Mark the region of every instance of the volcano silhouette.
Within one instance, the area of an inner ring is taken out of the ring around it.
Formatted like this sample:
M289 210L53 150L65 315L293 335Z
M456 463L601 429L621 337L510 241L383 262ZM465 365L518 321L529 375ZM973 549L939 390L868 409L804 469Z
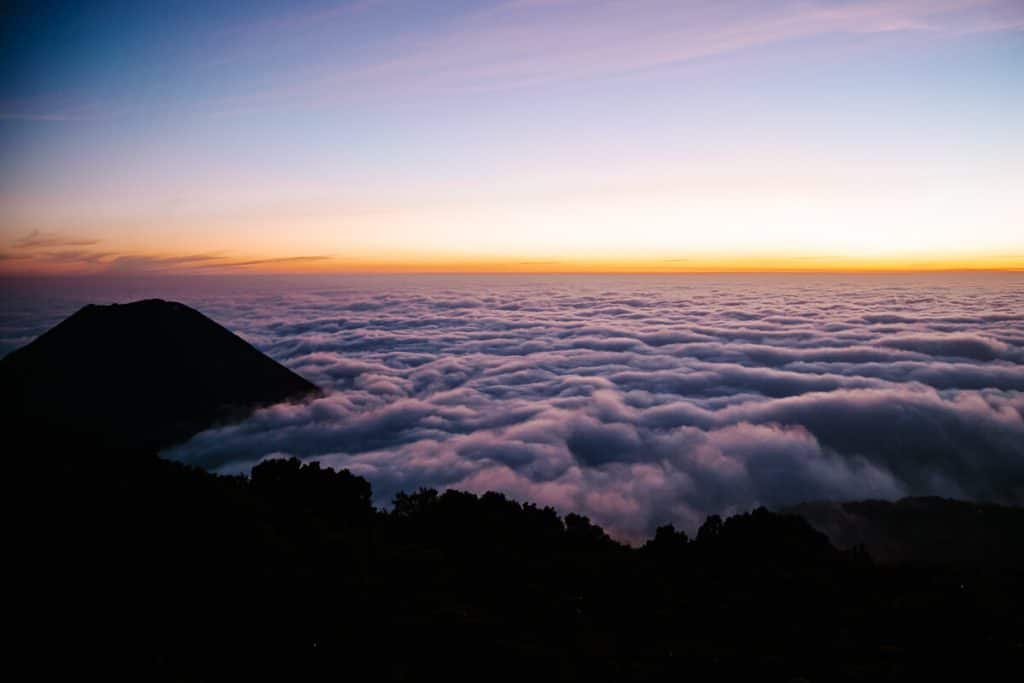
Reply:
M12 352L0 361L0 382L5 412L18 432L32 431L44 441L48 432L113 450L157 450L188 439L192 435L213 425L243 418L257 407L309 397L319 392L316 386L267 356L236 335L194 309L179 303L153 299L124 304L86 306L24 347Z

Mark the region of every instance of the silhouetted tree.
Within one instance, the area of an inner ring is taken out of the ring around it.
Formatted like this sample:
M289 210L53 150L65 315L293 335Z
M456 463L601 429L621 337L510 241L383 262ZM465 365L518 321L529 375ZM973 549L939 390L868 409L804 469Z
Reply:
M677 558L686 550L690 540L684 531L677 531L672 524L657 527L655 536L646 542L642 549L661 558Z
M393 509L392 513L395 517L412 519L422 517L436 507L438 499L438 491L434 489L422 488L412 494L401 492L397 493L393 499Z
M373 511L370 485L359 476L292 459L261 462L248 478L219 476L152 456L106 461L99 450L81 448L48 453L36 501L42 508L45 592L36 596L50 647L81 667L90 655L103 672L118 664L168 680L250 677L301 678L318 667L364 677L360 664L381 679L404 678L458 642L466 669L496 677L538 675L532 655L556 656L565 678L661 679L677 673L680 654L693 677L867 681L914 674L967 677L978 662L1010 664L1019 651L1020 611L1024 588L1019 568L879 567L858 560L859 553L840 553L800 518L761 509L727 518L709 516L693 542L671 525L661 526L641 551L617 543L588 518L511 500L503 494L427 490L396 494L391 512ZM1024 512L1007 508L997 516L1009 543L1020 537ZM967 669L935 652L955 652Z
M288 459L274 459L265 461L252 468L251 477L253 490L275 506L294 512L302 510L322 516L335 523L360 524L372 513L372 490L368 481L345 470L336 471L331 468L321 468L320 463L316 461L304 464L295 457Z
M722 518L718 515L709 515L698 531L696 539L698 543L703 543L712 542L718 538L721 533L723 526Z
M613 543L601 527L593 524L588 517L570 512L564 519L567 538L578 545L591 546L600 546Z

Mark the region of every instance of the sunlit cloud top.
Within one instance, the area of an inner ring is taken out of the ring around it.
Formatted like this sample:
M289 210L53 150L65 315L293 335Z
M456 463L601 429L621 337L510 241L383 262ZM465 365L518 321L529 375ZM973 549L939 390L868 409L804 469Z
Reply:
M689 2L682 0L531 0L423 2L363 0L350 2L57 3L4 11L0 28L0 272L481 271L625 271L1024 268L1024 69L1024 6L1017 0L840 0Z

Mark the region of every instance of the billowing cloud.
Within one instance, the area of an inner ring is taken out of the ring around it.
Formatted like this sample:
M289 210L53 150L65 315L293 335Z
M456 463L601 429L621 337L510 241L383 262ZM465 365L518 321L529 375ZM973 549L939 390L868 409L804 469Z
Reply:
M1010 274L967 276L500 277L324 278L258 282L219 293L208 288L180 296L328 391L307 405L277 405L257 412L246 421L206 432L164 454L217 471L244 472L266 456L291 455L349 469L372 480L378 504L386 504L395 492L425 486L502 491L519 498L587 514L621 538L640 540L665 521L692 530L706 515L818 499L832 500L934 495L1024 504L1024 278ZM13 317L1 328L24 338L32 326Z

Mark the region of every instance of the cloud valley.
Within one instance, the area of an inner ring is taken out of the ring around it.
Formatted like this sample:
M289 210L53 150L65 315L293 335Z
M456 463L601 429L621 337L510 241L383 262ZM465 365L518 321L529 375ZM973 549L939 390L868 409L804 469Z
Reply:
M1007 274L1002 279L934 276L438 277L316 279L228 293L204 291L181 297L325 389L326 395L305 405L284 404L261 410L243 422L202 433L164 455L217 471L244 472L266 457L289 455L356 472L372 481L380 505L399 491L427 487L492 490L589 516L623 540L640 540L667 521L692 531L708 515L817 499L895 498L908 495L934 495L1022 504L1024 495L1024 280ZM9 316L3 327L24 333L25 325Z

